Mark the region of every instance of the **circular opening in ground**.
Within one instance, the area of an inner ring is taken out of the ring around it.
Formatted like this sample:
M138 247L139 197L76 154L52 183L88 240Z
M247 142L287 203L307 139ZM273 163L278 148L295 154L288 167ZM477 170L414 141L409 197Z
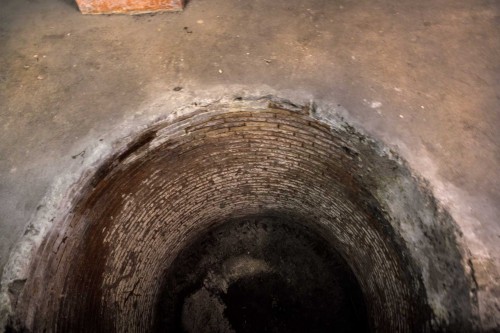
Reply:
M375 332L428 332L436 328L445 331L470 331L474 297L473 283L463 265L464 260L451 217L436 203L428 189L391 150L368 137L330 112L325 113L311 105L301 106L280 100L263 98L213 104L182 112L141 132L82 177L81 181L68 190L66 208L47 216L50 226L33 258L27 278L16 280L9 285L9 296L13 309L10 321L18 331L49 332L150 332L158 328L207 331L210 324L220 333L224 329L263 331L274 328L283 330L302 330L297 318L311 331L335 326L338 331L361 331L366 327ZM277 218L280 232L243 242L245 233L233 228L250 218ZM205 240L206 245L192 245L220 228L222 234L215 239L243 240L223 249ZM238 274L228 274L232 266L239 267ZM277 259L280 252L286 259L287 266ZM287 253L285 249L301 250L302 254ZM303 227L285 232L293 224ZM277 239L270 247L264 240ZM180 259L191 251L196 254Z

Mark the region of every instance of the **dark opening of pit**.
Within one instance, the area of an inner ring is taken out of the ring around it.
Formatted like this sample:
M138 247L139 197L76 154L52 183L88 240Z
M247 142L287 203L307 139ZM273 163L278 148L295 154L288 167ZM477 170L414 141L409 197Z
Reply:
M368 332L368 321L361 289L346 261L333 249L330 243L316 232L299 223L272 217L255 217L227 222L204 233L183 249L166 273L163 295L157 309L157 331L182 332Z

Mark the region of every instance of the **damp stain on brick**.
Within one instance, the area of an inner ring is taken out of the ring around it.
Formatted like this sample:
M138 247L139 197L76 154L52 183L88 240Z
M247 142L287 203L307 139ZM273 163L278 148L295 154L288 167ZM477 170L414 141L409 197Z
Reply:
M308 327L319 332L335 329L339 331L404 332L424 332L475 328L475 291L472 277L464 265L464 255L454 221L435 201L425 184L393 153L339 118L331 120L313 105L303 106L266 96L269 101L237 99L230 103L213 103L176 119L154 124L99 167L91 179L81 185L70 213L58 217L33 259L29 276L15 291L16 303L10 317L12 330L42 332L104 332L199 331L201 326L214 331L242 332L261 330L287 332Z

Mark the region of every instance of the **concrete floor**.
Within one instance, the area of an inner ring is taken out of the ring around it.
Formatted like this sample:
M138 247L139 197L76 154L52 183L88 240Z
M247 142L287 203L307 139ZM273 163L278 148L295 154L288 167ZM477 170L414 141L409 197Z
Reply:
M112 151L118 140L181 107L196 102L204 103L239 94L254 96L272 94L299 102L314 100L317 104L343 114L347 120L364 128L367 133L384 142L404 157L415 171L427 179L436 196L457 220L472 256L479 289L492 301L480 305L485 327L500 328L500 173L500 2L493 0L386 1L310 0L247 1L243 0L192 0L183 13L134 16L82 16L70 0L5 0L1 2L0 21L0 269L4 267L12 250L31 220L50 213L50 207L63 199L64 190L86 170Z

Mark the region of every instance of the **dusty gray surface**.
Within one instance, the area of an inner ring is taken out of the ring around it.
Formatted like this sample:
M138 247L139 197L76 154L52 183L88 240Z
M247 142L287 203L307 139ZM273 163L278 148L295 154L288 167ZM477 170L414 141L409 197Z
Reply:
M438 198L448 207L460 226L471 251L479 287L487 291L497 281L500 262L500 177L498 173L500 158L500 92L500 4L496 1L310 1L262 1L192 0L183 13L133 17L81 16L71 1L38 1L4 0L0 12L0 266L6 263L9 252L38 208L44 195L53 184L71 182L82 168L111 149L110 143L152 120L194 100L230 95L242 91L259 94L270 92L296 100L313 99L324 104L341 105L351 120L399 151L416 171L428 179ZM484 320L494 326L499 321L497 312Z

